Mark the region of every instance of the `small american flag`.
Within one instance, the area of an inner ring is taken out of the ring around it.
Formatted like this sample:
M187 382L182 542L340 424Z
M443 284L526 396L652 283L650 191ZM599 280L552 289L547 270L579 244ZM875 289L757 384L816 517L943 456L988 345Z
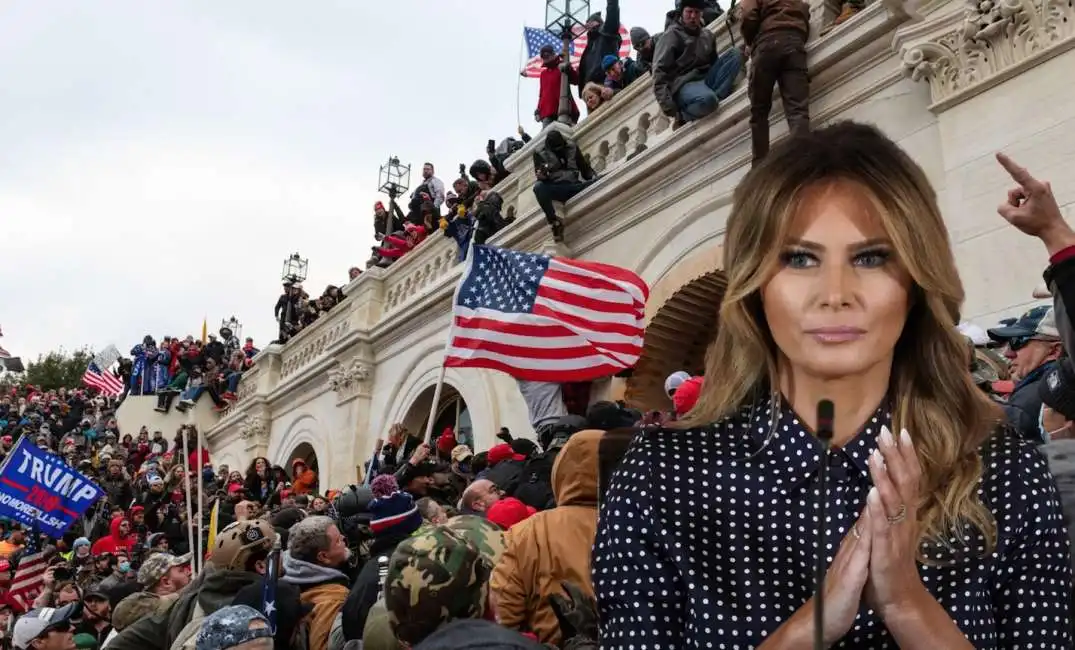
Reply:
M102 371L95 362L90 362L82 378L82 384L88 387L97 389L102 394L108 396L117 396L122 393L124 386L123 381L110 371Z
M45 551L40 548L38 531L34 530L27 533L27 542L15 573L11 581L11 585L8 594L8 602L25 612L30 610L34 600L42 592L44 577L47 567Z
M562 43L559 37L544 29L524 27L524 38L527 44L529 58L522 72L523 76L533 78L540 77L543 66L540 56L540 50L546 45L550 45L558 54L562 49ZM578 34L569 46L569 57L571 66L577 69L588 42L588 35L583 26L577 26L574 31ZM621 44L618 55L621 59L629 56L632 49L629 32L622 24L619 31L621 36Z
M521 380L555 382L589 381L633 367L642 352L645 305L649 287L636 275L628 270L604 264L475 245L454 299L452 332L444 364L449 367L475 367L499 370Z
M278 578L278 565L281 553L279 546L274 546L267 559L267 570L264 580L262 606L262 612L266 617L268 621L271 633L275 634L277 627L277 619L276 594Z

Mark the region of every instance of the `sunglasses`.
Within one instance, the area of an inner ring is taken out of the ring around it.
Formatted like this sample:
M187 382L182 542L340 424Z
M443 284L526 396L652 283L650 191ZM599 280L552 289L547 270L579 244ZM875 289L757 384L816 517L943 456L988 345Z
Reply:
M1052 343L1059 341L1054 341L1051 339L1046 339L1034 336L1021 336L1008 339L1007 344L1010 350L1015 352L1027 346L1032 341L1040 341Z

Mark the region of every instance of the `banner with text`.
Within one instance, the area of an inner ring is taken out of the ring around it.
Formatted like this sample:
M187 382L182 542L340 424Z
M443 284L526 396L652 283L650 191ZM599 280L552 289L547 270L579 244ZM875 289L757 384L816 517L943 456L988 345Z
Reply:
M59 538L78 517L102 496L103 490L84 475L67 465L60 457L41 449L30 443L27 436L23 436L9 453L0 469L0 516L11 518L29 526L36 524L40 532Z

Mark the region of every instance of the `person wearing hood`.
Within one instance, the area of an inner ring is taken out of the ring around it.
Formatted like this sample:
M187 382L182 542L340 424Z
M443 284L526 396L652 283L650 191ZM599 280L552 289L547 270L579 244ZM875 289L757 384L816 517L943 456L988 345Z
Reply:
M221 530L205 568L188 586L181 591L173 604L165 610L139 620L122 631L109 645L109 650L145 650L149 648L169 648L173 650L192 648L204 618L223 607L230 605L242 588L259 582L266 569L266 562L277 535L267 521L253 521L237 522Z
M580 193L598 179L596 174L575 142L563 136L560 131L550 130L542 146L536 149L533 154L536 181L533 191L551 229L555 242L563 242L564 222L556 213L553 202L566 202Z
M308 467L305 461L301 459L294 459L292 462L292 489L294 494L299 495L306 495L316 493L318 476L316 472Z
M490 587L493 593L498 621L505 627L535 633L540 642L558 645L562 642L560 626L548 599L551 594L561 594L561 582L567 581L578 585L587 596L593 596L590 566L590 553L597 527L598 453L603 431L590 429L574 433L558 452L552 471L552 486L557 507L533 515L513 525L506 534L506 550L492 573Z
M312 608L308 618L308 650L327 650L330 632L349 594L349 576L344 571L350 558L350 551L345 537L338 529L334 520L325 516L310 516L292 526L289 532L287 550L283 556L283 575L280 580L300 589L302 603Z
M123 515L112 518L110 525L110 534L97 540L93 545L91 550L93 555L99 555L107 553L118 555L122 554L131 557L137 544L137 538L132 532L131 522Z
M601 12L594 13L589 18L585 26L588 33L587 44L580 58L577 83L580 98L586 84L591 82L603 85L605 78L605 71L602 64L604 57L611 55L618 55L622 42L620 31L620 11L619 0L607 0L605 15L608 19L602 19Z

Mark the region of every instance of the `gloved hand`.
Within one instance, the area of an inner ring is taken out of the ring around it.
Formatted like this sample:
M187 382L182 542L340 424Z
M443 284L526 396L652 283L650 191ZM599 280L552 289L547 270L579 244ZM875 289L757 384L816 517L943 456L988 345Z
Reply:
M448 226L448 222L449 223L447 219L443 217L441 217L439 221L439 226L440 230L445 231Z
M586 595L576 584L566 581L561 581L561 585L568 597L552 593L548 598L548 602L558 620L563 641L562 649L580 650L591 647L595 648L598 635L598 618L596 600Z

